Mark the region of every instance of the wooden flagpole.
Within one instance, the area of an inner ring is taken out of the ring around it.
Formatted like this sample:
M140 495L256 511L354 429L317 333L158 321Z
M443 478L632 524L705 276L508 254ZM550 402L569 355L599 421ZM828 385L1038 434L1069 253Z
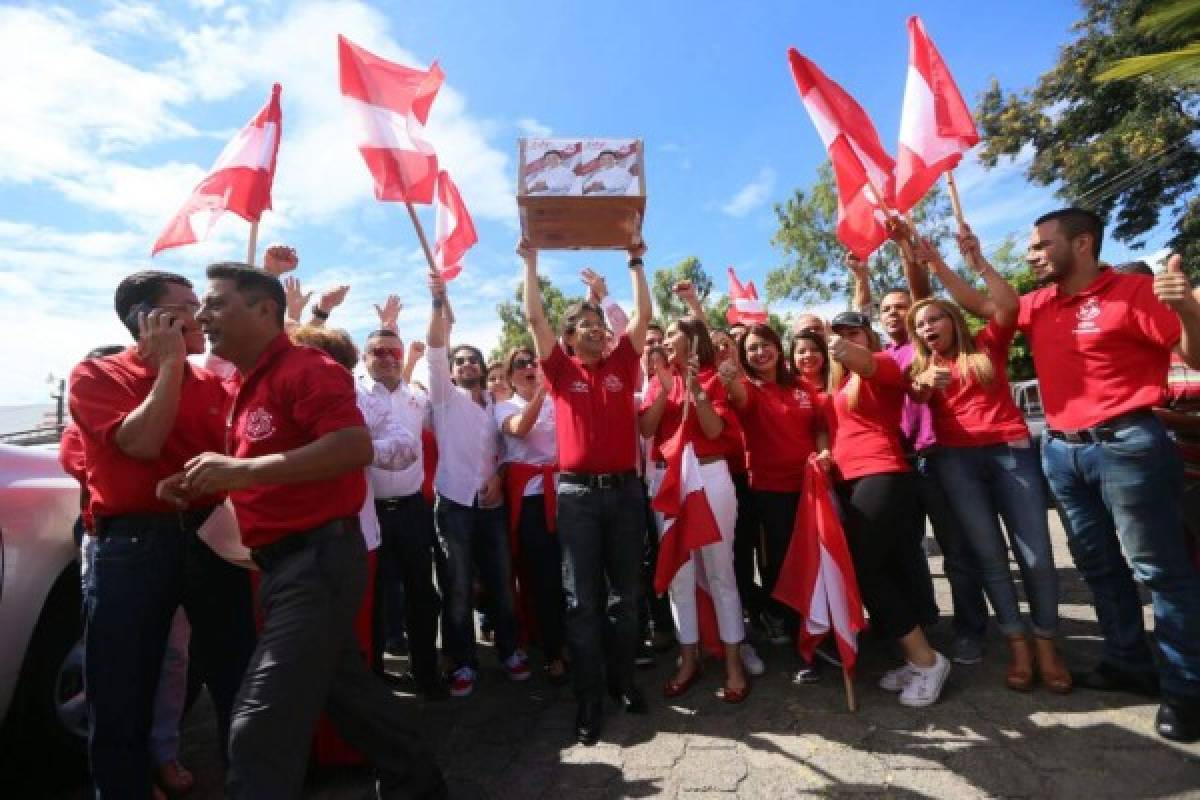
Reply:
M246 261L249 266L254 266L256 261L256 255L259 226L259 220L251 223Z
M431 274L438 274L438 270L436 266L434 258L421 223L411 202L406 200L405 205L425 255Z
M960 229L966 227L965 217L962 208L957 186L952 170L948 170L945 175L951 201L953 212Z
M842 669L842 673L848 709L852 713L858 712L857 706L854 685L848 671L843 663Z
M873 194L879 207L886 217L891 217L894 213L898 218L900 215L889 207L881 192L878 189L868 174L865 174L868 186ZM915 254L913 248L913 243L910 237L907 236L897 240L897 244L904 252L905 256L911 260L915 260Z

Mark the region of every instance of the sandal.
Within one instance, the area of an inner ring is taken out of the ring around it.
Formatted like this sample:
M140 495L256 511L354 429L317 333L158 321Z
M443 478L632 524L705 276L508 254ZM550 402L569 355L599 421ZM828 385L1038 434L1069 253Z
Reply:
M746 700L751 691L751 685L748 681L745 686L739 689L724 686L717 690L716 696L723 701L730 704L739 704Z
M674 678L668 679L664 685L663 694L665 698L672 699L680 697L687 693L695 684L702 675L702 668L698 662L691 675L681 681L676 681Z

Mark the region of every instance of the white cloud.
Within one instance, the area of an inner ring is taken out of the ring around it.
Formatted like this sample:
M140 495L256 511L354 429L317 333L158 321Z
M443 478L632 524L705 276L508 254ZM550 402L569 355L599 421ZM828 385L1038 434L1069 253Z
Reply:
M768 199L775 186L776 174L771 168L763 168L753 180L741 188L721 209L725 215L737 218L743 217L764 204Z
M517 120L516 125L519 130L525 135L529 137L548 137L552 135L553 131L551 127L542 123L535 119L531 118L522 118Z

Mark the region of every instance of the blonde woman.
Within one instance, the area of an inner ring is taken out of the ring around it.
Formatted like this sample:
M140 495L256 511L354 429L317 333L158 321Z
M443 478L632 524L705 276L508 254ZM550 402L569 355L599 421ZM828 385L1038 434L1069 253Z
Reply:
M1034 681L1034 652L1041 682L1054 693L1070 692L1072 683L1055 645L1058 626L1058 586L1047 522L1047 505L1038 456L1023 418L1012 399L1006 375L1007 352L1015 329L991 322L973 337L958 306L941 298L927 298L913 305L906 321L915 356L909 370L920 399L928 401L939 446L932 463L962 526L968 544L980 568L986 592L1000 626L1008 640L1011 658L1005 684L1017 691L1030 691ZM1031 649L1009 564L1009 546L1019 566L1030 607L1035 648ZM994 288L989 292L1000 314L1016 313L1017 293L992 270Z

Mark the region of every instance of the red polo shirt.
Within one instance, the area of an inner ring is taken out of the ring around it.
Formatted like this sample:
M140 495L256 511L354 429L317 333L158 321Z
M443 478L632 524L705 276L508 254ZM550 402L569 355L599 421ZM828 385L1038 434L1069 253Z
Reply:
M593 366L584 365L577 357L567 355L561 344L556 344L549 356L542 361L542 368L554 402L560 469L569 472L596 473L617 473L635 469L637 437L634 395L640 361L627 335L622 335L611 354Z
M778 492L797 492L802 490L804 471L808 458L815 450L816 430L826 428L820 407L812 392L801 383L789 388L774 382L744 381L747 395L746 407L736 410L745 431L750 473L750 486L755 489Z
M991 322L975 336L976 348L991 360L994 378L985 388L972 375L964 379L955 362L951 363L952 381L946 389L932 392L928 405L933 415L934 430L939 444L952 447L975 447L1006 443L1030 438L1029 430L1020 412L1012 399L1006 372L1008 350L1015 332L1013 328L1004 329Z
M713 367L700 368L698 379L714 410L725 423L721 433L715 438L709 438L703 431L693 409L689 413L684 442L692 442L696 458L701 459L717 456L727 458L739 456L742 449L742 429L729 404L726 391ZM683 377L675 373L669 392L665 409L652 439L651 457L660 461L664 459L661 448L678 430L683 420L683 403L686 391ZM641 405L643 411L652 405L662 391L658 380L651 380Z
M868 475L910 471L901 440L900 424L907 377L888 352L874 353L876 371L870 379L861 379L856 409L849 409L845 382L834 395L833 402L837 420L836 434L832 454L844 480L850 480Z
M245 375L238 374L230 381L236 390L230 418L229 453L241 459L286 452L307 445L329 432L366 425L357 405L353 378L350 372L317 349L293 344L283 332L263 352L252 369ZM333 478L299 483L258 486L230 493L238 518L243 543L250 548L261 547L293 534L308 530L338 518L356 516L364 503L366 488L364 469L355 469Z
M148 397L158 372L139 357L135 346L115 355L83 361L70 373L69 409L83 441L83 461L86 472L87 509L93 520L130 513L157 513L177 511L175 507L155 497L157 482L182 470L189 458L206 451L223 452L224 415L228 405L228 394L218 377L185 361L178 412L158 458L150 460L135 459L122 452L113 439L126 417ZM190 507L196 508L213 505L224 499L219 495L194 499Z
M1029 337L1047 422L1052 429L1071 431L1091 427L1123 414L1163 404L1170 353L1181 338L1179 318L1154 296L1151 277L1105 270L1087 288L1072 296L1065 295L1054 285L1021 296L1017 327Z

